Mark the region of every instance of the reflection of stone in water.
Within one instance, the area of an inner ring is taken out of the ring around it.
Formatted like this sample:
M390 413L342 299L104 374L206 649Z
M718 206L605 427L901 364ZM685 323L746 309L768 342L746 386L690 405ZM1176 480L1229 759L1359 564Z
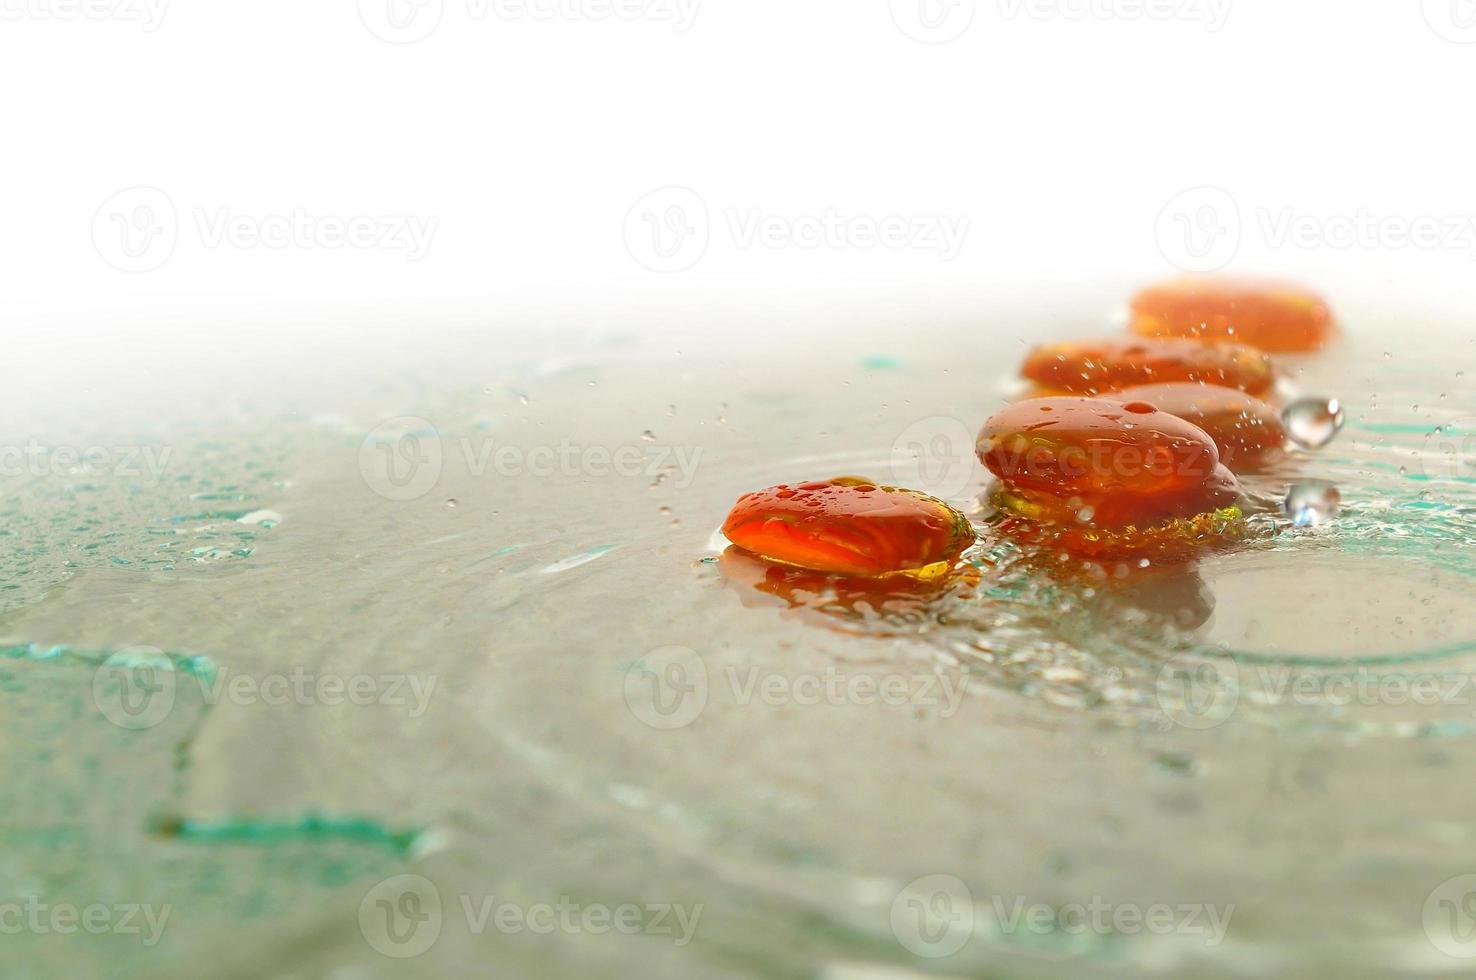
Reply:
M999 561L993 582L1022 598L1042 617L1042 624L1052 631L1072 635L1089 648L1098 646L1079 633L1126 629L1144 636L1197 629L1214 613L1214 597L1199 574L1197 562L1089 561L1043 549L1032 549Z
M780 607L795 611L831 628L880 636L913 631L929 617L931 604L962 587L971 587L978 579L977 571L969 567L954 577L926 582L902 575L877 578L850 578L768 563L739 548L729 546L719 558L719 570L742 604L749 608Z
M1193 564L1164 564L1133 570L1125 578L1108 578L1098 590L1104 611L1129 622L1137 618L1146 623L1156 623L1182 630L1197 629L1210 619L1215 610L1215 597Z
M1325 480L1306 480L1289 487L1284 503L1284 513L1298 528L1324 524L1336 518L1341 506L1341 495L1336 486Z

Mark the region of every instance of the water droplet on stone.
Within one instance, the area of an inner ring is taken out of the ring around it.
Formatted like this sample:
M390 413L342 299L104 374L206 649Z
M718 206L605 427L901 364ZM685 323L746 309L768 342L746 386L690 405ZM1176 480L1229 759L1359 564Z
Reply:
M1292 441L1303 448L1316 449L1327 445L1342 428L1345 420L1344 410L1337 399L1307 398L1292 402L1284 409L1282 417L1284 426Z
M458 500L454 498L446 499L446 506L449 508L456 508L459 504Z
M641 439L648 442L655 442L657 437L650 429L642 431L641 435Z
M1284 503L1285 513L1297 527L1315 526L1332 520L1339 511L1341 499L1338 489L1330 482L1322 480L1308 480L1289 487Z

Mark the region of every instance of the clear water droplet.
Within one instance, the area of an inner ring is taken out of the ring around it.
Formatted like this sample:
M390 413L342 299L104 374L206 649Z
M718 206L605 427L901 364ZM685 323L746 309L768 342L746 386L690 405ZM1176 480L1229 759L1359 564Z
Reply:
M446 506L449 508L456 508L459 504L458 500L454 498L446 499Z
M1286 406L1282 416L1284 425L1292 441L1303 448L1316 449L1327 445L1343 427L1345 420L1345 413L1338 399L1314 398L1299 399Z
M1288 490L1284 503L1284 511L1296 527L1305 527L1323 524L1333 519L1340 509L1341 497L1336 485L1324 480L1310 480L1292 485Z
M642 431L641 435L641 439L648 442L655 442L657 437L655 435L650 429Z

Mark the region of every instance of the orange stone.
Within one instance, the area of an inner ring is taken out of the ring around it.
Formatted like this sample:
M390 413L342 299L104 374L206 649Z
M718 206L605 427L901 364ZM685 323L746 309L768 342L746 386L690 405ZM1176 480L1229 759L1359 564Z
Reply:
M1334 322L1326 303L1317 295L1297 285L1265 280L1208 277L1186 277L1146 288L1133 297L1131 329L1141 336L1159 338L1188 338L1211 341L1234 340L1270 352L1313 351L1323 346L1335 332Z
M1056 343L1036 347L1028 356L1022 369L1023 376L1042 387L1081 394L1097 394L1136 385L1165 382L1199 382L1236 388L1258 395L1272 386L1273 376L1269 357L1262 352L1240 344L1220 342L1212 343L1181 339L1153 339L1109 338Z
M1182 382L1131 387L1104 397L1125 402L1144 402L1191 423L1206 432L1215 442L1222 462L1233 470L1251 469L1284 448L1286 435L1279 413L1270 405L1244 392L1221 386Z
M998 528L1021 539L1093 558L1147 557L1175 560L1242 537L1248 529L1241 508L1241 490L1235 477L1219 460L1215 443L1204 430L1147 402L1067 396L1027 400L1008 407L987 420L978 442L979 456L999 480L989 488L989 500L1000 516Z
M1145 528L1234 506L1239 503L1241 492L1238 482L1228 468L1220 464L1208 479L1196 485L1161 494L1117 493L1056 494L1009 485L1002 481L991 485L988 496L991 504L1000 512L1038 522L1073 527L1121 528L1131 526Z
M834 574L865 577L904 574L927 578L941 575L976 538L966 517L944 502L914 490L881 486L857 478L843 477L795 485L781 485L745 494L737 502L723 525L723 533L734 545L773 562Z
M1012 488L1039 491L1057 496L1132 494L1147 497L1193 490L1212 478L1220 461L1214 441L1195 425L1144 402L1126 402L1075 396L1032 399L1015 403L989 418L980 432L976 446L979 457L994 474Z

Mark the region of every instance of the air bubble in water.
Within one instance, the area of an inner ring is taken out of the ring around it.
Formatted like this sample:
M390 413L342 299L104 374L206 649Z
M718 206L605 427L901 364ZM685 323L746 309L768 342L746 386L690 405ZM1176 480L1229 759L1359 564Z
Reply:
M1327 445L1343 427L1346 415L1338 399L1306 398L1291 403L1283 410L1283 423L1292 441L1303 448L1316 449Z
M1310 480L1293 485L1288 490L1284 503L1285 513L1297 527L1315 526L1332 520L1337 514L1340 507L1341 499L1338 489L1331 482L1320 480Z

